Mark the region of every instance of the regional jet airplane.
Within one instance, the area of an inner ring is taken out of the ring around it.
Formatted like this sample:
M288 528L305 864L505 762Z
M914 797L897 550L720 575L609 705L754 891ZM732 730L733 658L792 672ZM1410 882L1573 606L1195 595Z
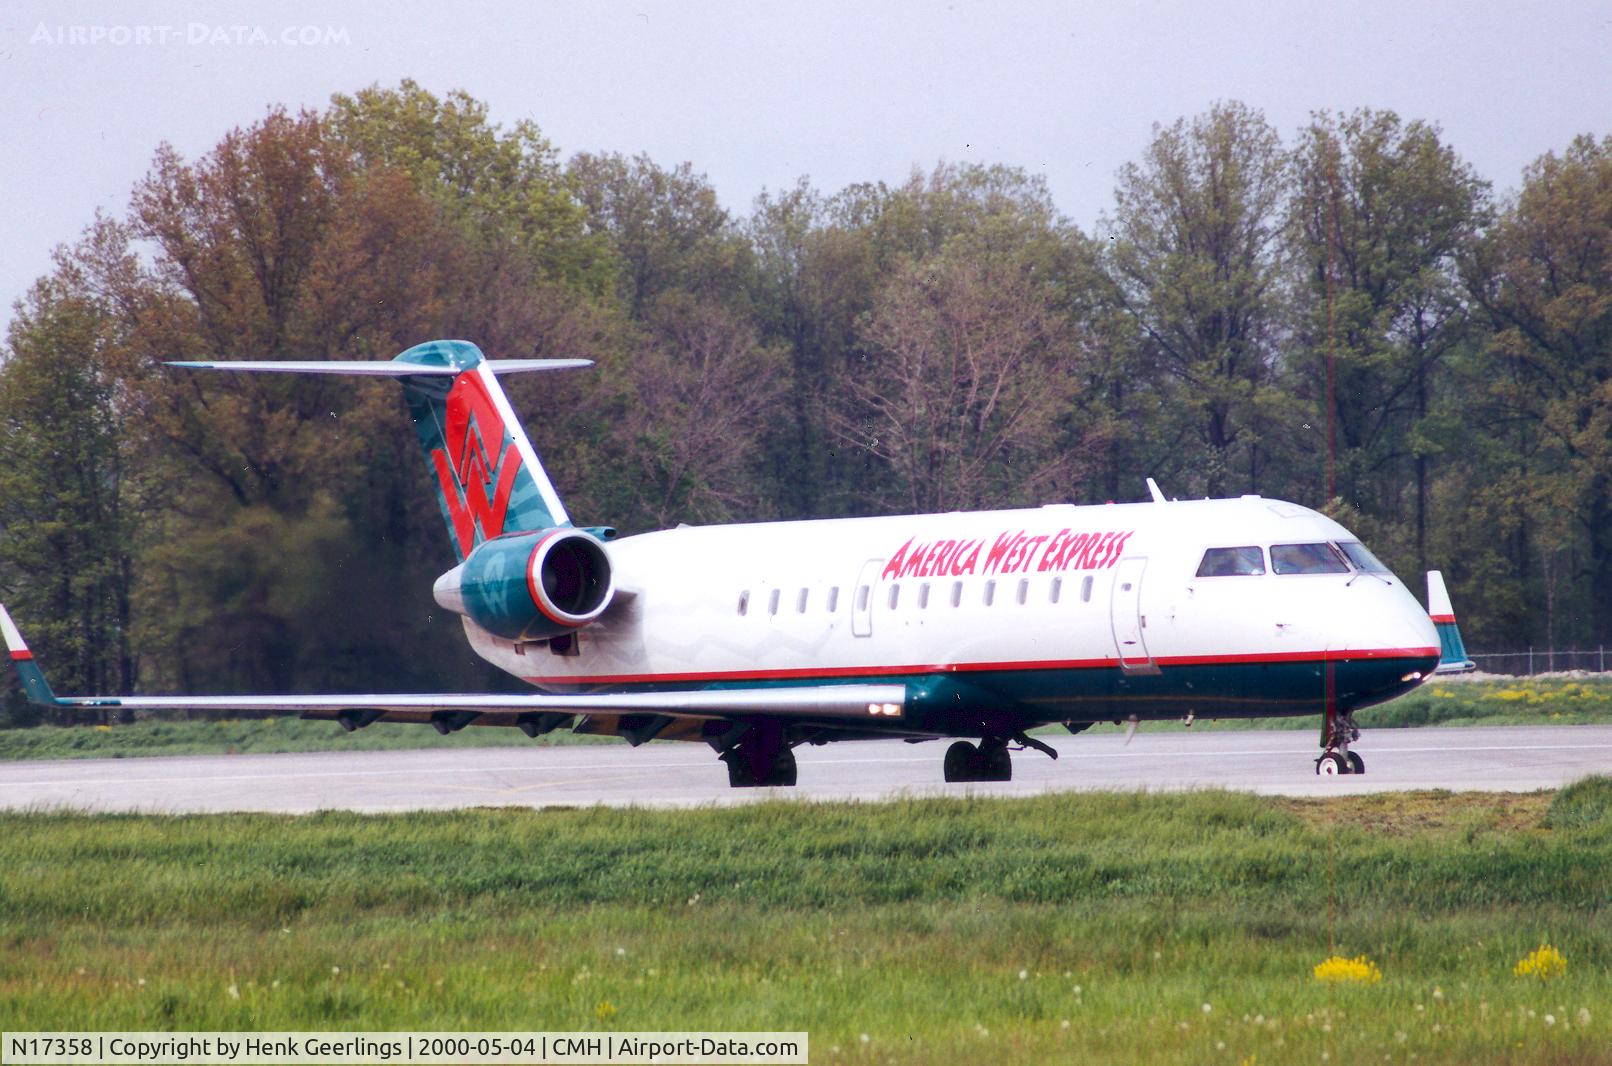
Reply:
M1078 733L1096 722L1322 715L1320 774L1364 773L1353 713L1414 689L1441 665L1440 622L1451 656L1464 661L1441 579L1429 574L1435 617L1343 526L1305 507L1266 498L1168 501L1151 482L1149 503L679 528L616 539L614 529L574 526L497 380L501 374L587 365L581 360L488 360L468 341L433 341L386 361L179 363L195 369L386 376L402 384L458 562L433 586L436 603L459 616L474 653L538 689L527 695L438 694L56 697L2 607L0 627L31 700L56 707L251 710L332 719L349 731L380 721L428 722L444 734L470 725L518 727L533 738L559 728L622 737L635 746L656 738L704 742L725 762L731 786L794 785L796 745L871 738L952 739L942 764L946 781L1008 780L1012 748L1058 753L1029 731L1053 723Z

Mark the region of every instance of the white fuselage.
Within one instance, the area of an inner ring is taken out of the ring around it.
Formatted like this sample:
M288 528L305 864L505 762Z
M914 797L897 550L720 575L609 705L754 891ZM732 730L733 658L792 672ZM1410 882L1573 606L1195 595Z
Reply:
M1214 714L1227 686L1259 686L1253 674L1234 681L1226 668L1292 663L1436 660L1438 640L1428 615L1394 576L1374 573L1197 575L1208 548L1354 541L1347 529L1307 508L1254 497L1237 499L1095 506L1059 505L1020 510L680 528L615 540L607 548L624 601L580 634L575 655L554 654L546 644L514 645L466 623L475 651L502 669L550 691L953 676L1044 707L1047 720L1068 716L1075 694L1095 719L1119 716L1104 704L1104 693L1153 693L1161 713ZM1214 670L1200 709L1192 707L1193 667ZM1034 676L1032 699L1022 682Z

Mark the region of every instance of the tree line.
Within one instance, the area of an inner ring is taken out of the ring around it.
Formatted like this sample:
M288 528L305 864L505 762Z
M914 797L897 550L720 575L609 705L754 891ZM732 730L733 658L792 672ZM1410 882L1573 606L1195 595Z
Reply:
M1256 110L1233 101L1155 129L1143 156L1118 172L1113 204L1089 234L1059 212L1042 178L1008 166L941 164L898 185L864 183L827 193L804 179L733 213L694 168L615 154L561 155L532 122L496 126L478 100L405 83L336 96L322 112L274 110L192 161L163 145L122 213L99 213L17 306L0 365L0 589L64 691L183 691L464 688L497 685L429 598L430 582L451 559L425 469L394 387L351 380L196 374L161 367L172 358L387 358L423 338L466 337L493 357L592 357L594 370L508 380L513 400L576 521L638 531L676 524L1137 499L1148 475L1178 498L1256 493L1308 503L1341 519L1414 585L1429 566L1447 571L1472 644L1563 644L1612 640L1612 138L1581 137L1528 166L1518 190L1497 195L1428 123L1377 110L1319 114L1286 139Z

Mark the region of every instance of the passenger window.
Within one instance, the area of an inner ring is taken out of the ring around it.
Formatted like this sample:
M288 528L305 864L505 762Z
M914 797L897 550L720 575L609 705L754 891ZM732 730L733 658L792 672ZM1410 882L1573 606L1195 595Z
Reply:
M747 614L749 597L749 592L746 590L740 593L738 601L738 613L741 617Z
M962 598L963 584L961 581L955 581L952 587L951 602L952 607L960 607Z
M870 593L870 586L864 585L859 587L857 598L857 608L860 612L869 609Z
M808 590L803 588L798 592L797 603L797 613L806 613L808 602Z
M1266 572L1262 549L1256 546L1210 548L1205 552L1197 572L1197 577L1247 576L1262 575Z
M1276 575L1349 573L1349 568L1342 554L1329 543L1275 545L1270 549L1272 570Z
M828 592L827 603L827 612L833 614L837 609L838 587L833 585Z
M994 601L995 580L989 580L985 583L983 597L985 606L992 606Z
M925 582L920 585L918 596L918 606L920 609L927 608L929 595L930 584Z
M1054 577L1050 583L1049 598L1050 602L1054 604L1058 603L1061 595L1061 577Z
M781 591L778 589L773 589L769 595L769 615L777 615L779 606Z
M1092 575L1088 575L1083 578L1081 593L1081 598L1082 602L1090 602L1093 588L1094 579Z
M892 610L896 608L898 604L900 588L899 584L892 584L889 589L888 602L888 607Z
M1017 601L1020 606L1027 604L1028 597L1029 579L1020 579L1017 591Z

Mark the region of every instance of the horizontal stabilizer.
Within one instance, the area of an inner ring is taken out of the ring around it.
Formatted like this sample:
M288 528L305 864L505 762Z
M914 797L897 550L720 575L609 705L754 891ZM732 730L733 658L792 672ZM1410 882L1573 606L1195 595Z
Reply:
M167 365L184 368L279 373L303 373L387 377L456 376L464 371L458 366L398 362L394 360L236 361L171 361ZM589 359L489 359L482 362L496 375L540 371L574 369L593 365Z

